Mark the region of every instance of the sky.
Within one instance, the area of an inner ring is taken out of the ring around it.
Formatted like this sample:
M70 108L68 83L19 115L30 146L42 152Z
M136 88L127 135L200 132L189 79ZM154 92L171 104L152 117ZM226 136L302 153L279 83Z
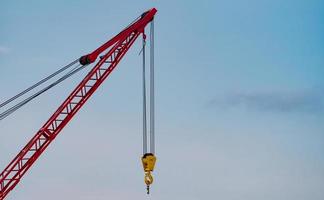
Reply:
M143 172L140 160L142 152L142 107L140 41L136 42L115 70L28 172L6 199L61 200L148 199L157 200L168 199L275 200L324 200L324 2L320 0L226 0L175 1L167 0L75 1L5 0L0 2L0 80L1 88L0 103L75 59L90 52L112 37L143 12L155 6L158 11L155 20L156 113L156 153L158 160L154 173L155 181L148 197L143 180ZM46 121L88 71L84 71L51 90L0 122L0 169L4 168Z

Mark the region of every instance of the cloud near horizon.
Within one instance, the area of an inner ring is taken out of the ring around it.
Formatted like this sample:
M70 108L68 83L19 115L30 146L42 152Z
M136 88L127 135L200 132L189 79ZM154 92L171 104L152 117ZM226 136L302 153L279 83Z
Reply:
M294 112L311 113L324 113L324 89L310 89L291 92L293 91L283 92L272 91L262 92L241 92L229 94L222 97L217 97L212 99L208 104L209 106L213 106L225 108L244 108L248 110L267 112L273 112L290 113Z

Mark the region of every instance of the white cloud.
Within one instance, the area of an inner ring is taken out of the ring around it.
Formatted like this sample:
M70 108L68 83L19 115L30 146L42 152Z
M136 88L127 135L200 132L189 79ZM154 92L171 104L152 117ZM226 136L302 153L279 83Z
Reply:
M242 107L259 111L287 112L317 113L322 113L324 110L324 97L322 88L316 88L314 89L310 89L295 91L278 92L274 91L258 92L242 92L228 95L222 100L215 98L210 101L210 105L233 107Z

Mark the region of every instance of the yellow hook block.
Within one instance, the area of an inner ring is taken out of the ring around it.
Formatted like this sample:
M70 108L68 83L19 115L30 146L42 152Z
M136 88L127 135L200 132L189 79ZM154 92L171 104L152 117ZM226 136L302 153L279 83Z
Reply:
M156 157L151 153L146 153L142 158L143 169L144 169L145 174L144 181L147 186L151 185L153 182L153 177L151 173L154 169L156 161Z

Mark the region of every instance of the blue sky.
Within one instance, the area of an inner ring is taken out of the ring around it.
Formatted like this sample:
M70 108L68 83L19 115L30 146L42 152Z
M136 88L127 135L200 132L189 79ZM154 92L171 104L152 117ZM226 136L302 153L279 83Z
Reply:
M319 0L282 0L174 1L105 1L101 0L87 1L13 1L0 2L0 66L1 102L78 57L90 52L110 38L145 10L155 6L158 10L155 22L156 95L156 151L158 157L152 194L147 198L140 161L141 151L141 58L138 54L141 43L137 41L114 72L42 156L7 199L59 199L101 200L106 199L184 199L188 200L209 199L236 200L240 199L259 200L302 200L307 199L320 200L324 198L324 95L324 2ZM83 72L40 97L0 123L0 167L2 170L50 116L82 78Z

